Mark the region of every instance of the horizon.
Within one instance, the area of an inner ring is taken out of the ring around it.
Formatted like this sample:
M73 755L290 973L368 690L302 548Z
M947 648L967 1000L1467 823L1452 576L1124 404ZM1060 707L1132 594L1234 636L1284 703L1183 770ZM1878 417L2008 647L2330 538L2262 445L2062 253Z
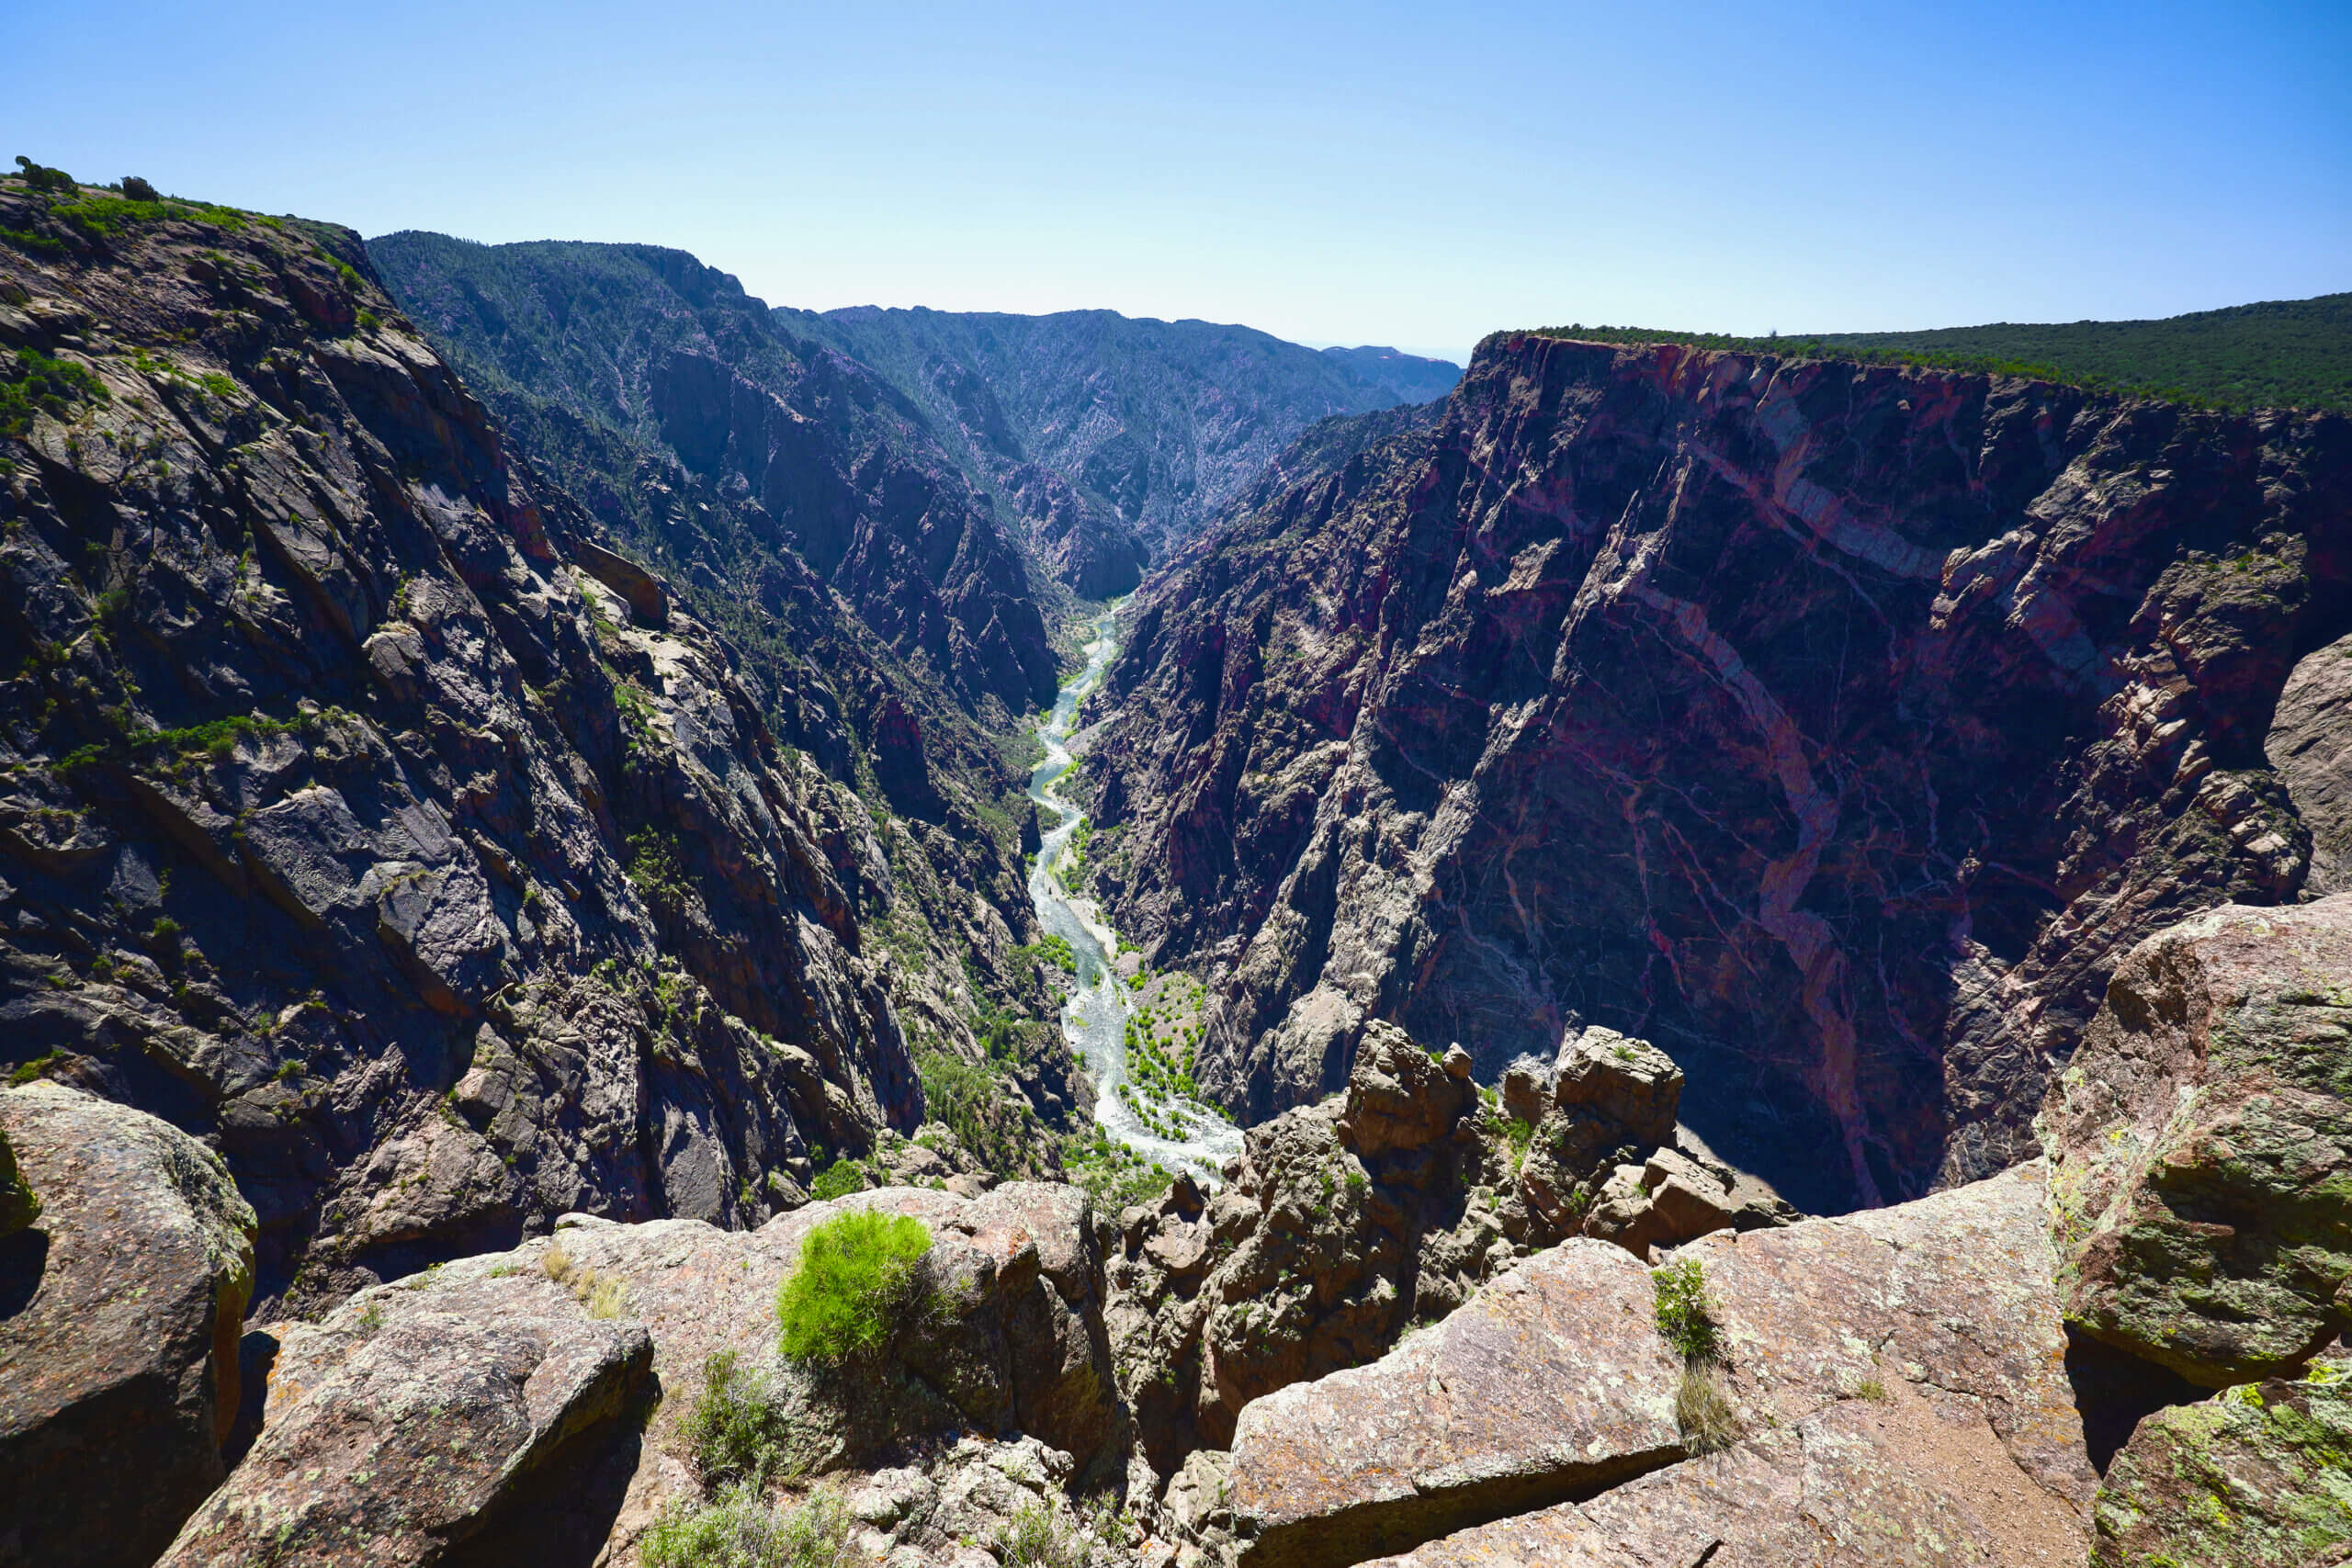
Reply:
M134 174L205 198L342 222L367 235L415 228L502 245L548 234L686 250L769 304L822 311L862 305L1032 315L1097 308L1136 318L1243 325L1308 347L1380 345L1461 364L1487 333L1579 321L1758 336L2168 317L2352 288L2352 103L2335 65L2352 52L2352 13L2317 4L1994 6L1959 17L1833 4L1769 19L1710 3L1661 17L1587 6L1480 6L1437 19L1404 6L1201 7L1106 17L1053 3L975 13L908 2L835 13L688 0L649 32L632 7L534 1L489 12L426 0L397 29L268 0L177 9L141 0L12 16L19 88L0 113L8 146L94 182ZM104 42L106 111L92 113L86 60Z

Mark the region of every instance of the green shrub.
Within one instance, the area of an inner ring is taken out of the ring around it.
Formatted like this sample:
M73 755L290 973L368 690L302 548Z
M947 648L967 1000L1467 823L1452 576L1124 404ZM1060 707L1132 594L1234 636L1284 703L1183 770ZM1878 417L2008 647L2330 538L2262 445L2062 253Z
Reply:
M76 363L50 356L30 348L17 348L11 363L0 364L0 434L15 436L28 434L37 412L62 419L76 401L107 402L107 394L95 375Z
M67 222L92 238L112 238L139 224L156 221L171 215L170 210L161 202L134 200L114 196L99 196L57 206L51 209L53 216Z
M674 914L687 908L695 894L684 866L682 848L677 838L647 826L629 835L626 842L632 854L624 874L649 905L662 912Z
M702 1388L678 1427L696 1471L707 1487L741 1480L762 1484L782 1472L787 1427L769 1377L759 1369L743 1366L737 1351L723 1348L705 1359Z
M738 1483L707 1505L672 1504L647 1530L639 1546L643 1568L833 1568L858 1561L849 1541L854 1521L838 1493L820 1491L789 1513L774 1507L752 1484Z
M1534 1124L1521 1118L1513 1117L1506 1121L1504 1132L1511 1156L1512 1169L1515 1173L1522 1168L1534 1132Z
M1046 1500L1023 1505L999 1530L994 1544L996 1555L1004 1568L1086 1568L1090 1544L1084 1533L1060 1510Z
M45 1077L51 1068L62 1064L67 1055L62 1049L53 1048L39 1057L20 1064L11 1071L8 1081L12 1087L19 1087Z
M1088 1140L1073 1144L1063 1155L1069 1180L1088 1191L1099 1208L1114 1213L1126 1207L1153 1201L1167 1190L1173 1181L1173 1172L1128 1147L1109 1138L1098 1123Z
M141 202L159 202L163 199L160 194L151 183L142 177L135 175L126 175L121 182L121 193L127 199Z
M782 1351L796 1359L836 1363L876 1355L887 1347L921 1288L922 1264L931 1247L931 1235L920 1220L861 1209L816 1226L804 1239L797 1269L780 1284L776 1303Z
M15 156L19 176L30 189L69 193L77 189L77 184L72 176L61 169L39 165L24 154Z
M60 258L66 254L67 246L62 242L36 231L0 227L0 241L33 254Z
M1025 1122L1021 1107L1001 1092L997 1068L991 1065L969 1062L946 1051L931 1051L918 1059L928 1117L947 1125L963 1146L1001 1177L1019 1176L1028 1166L1027 1154L1040 1143Z
M1720 1343L1706 1294L1702 1266L1695 1257L1687 1257L1651 1270L1657 1330L1687 1365L1709 1365L1720 1359Z
M812 1198L818 1201L831 1201L864 1190L865 1183L863 1167L859 1162L845 1157L836 1160L815 1178L810 1189Z
M1074 976L1078 972L1078 962L1073 949L1066 938L1048 932L1037 943L1023 945L1012 950L1011 956L1015 964L1042 961Z

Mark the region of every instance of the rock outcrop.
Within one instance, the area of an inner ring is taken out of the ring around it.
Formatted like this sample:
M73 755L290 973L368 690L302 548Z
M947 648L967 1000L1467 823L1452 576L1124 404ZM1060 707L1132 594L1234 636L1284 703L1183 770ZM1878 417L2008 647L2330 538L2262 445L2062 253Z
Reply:
M2044 1175L2038 1165L1929 1199L1862 1215L1703 1238L1674 1255L1698 1266L1718 1351L1696 1358L1661 1337L1651 1276L1623 1249L1577 1239L1521 1264L1438 1325L1417 1333L1375 1364L1272 1393L1244 1410L1232 1450L1230 1499L1243 1564L1346 1564L1401 1551L1413 1564L1890 1562L2083 1562L2095 1485L2067 1379L2051 1247L2043 1228Z
M1238 1412L1268 1392L1376 1358L1411 1324L1444 1315L1476 1285L1524 1253L1507 1237L1499 1213L1511 1179L1509 1148L1498 1123L1479 1112L1476 1094L1399 1031L1385 1028L1368 1042L1346 1096L1289 1112L1246 1134L1244 1154L1213 1197L1182 1178L1153 1210L1134 1209L1120 1217L1121 1247L1111 1261L1109 1328L1125 1391L1153 1466L1172 1473L1194 1449L1227 1445Z
M259 1218L259 1304L272 1314L316 1310L353 1288L543 1231L568 1210L752 1225L796 1201L823 1162L923 1119L917 1069L864 923L890 913L900 884L865 803L776 739L725 643L680 604L616 592L594 522L516 462L483 409L395 309L346 231L178 202L130 203L102 190L40 191L0 180L1 346L58 386L0 446L0 1060L141 1107L217 1144Z
M2114 966L2139 940L2207 905L2291 901L2304 886L2312 836L2261 748L2297 657L2344 635L2352 592L2352 423L2335 415L2230 416L1984 375L1514 334L1490 338L1434 423L1298 466L1295 480L1223 525L1138 598L1127 649L1090 716L1105 726L1086 763L1110 915L1160 964L1203 972L1216 998L1196 1075L1219 1102L1252 1122L1339 1089L1368 1019L1470 1044L1483 1082L1590 1022L1654 1039L1690 1075L1683 1118L1724 1155L1815 1212L1899 1200L2025 1158L2047 1077L2082 1038Z
M746 1233L681 1219L628 1225L581 1216L513 1253L470 1258L358 1294L321 1323L286 1329L254 1447L180 1535L165 1563L450 1564L636 1562L639 1537L659 1520L701 1506L724 1477L702 1472L686 1423L720 1355L748 1394L741 1427L770 1443L772 1474L803 1479L854 1472L854 1506L878 1549L953 1546L942 1534L1084 1484L1125 1484L1125 1443L1102 1321L1102 1258L1088 1200L1070 1187L1012 1183L973 1201L923 1190L892 1189L800 1209ZM780 1356L775 1303L810 1229L858 1207L918 1217L932 1237L922 1280L926 1296L878 1360L829 1370Z
M1571 1043L1524 1138L1530 1146L1521 1163L1511 1127L1469 1080L1470 1054L1456 1046L1439 1058L1391 1024L1368 1025L1344 1094L1249 1129L1242 1156L1214 1197L1181 1179L1155 1208L1120 1216L1121 1246L1110 1267L1109 1326L1124 1384L1151 1464L1167 1475L1197 1449L1229 1444L1238 1415L1273 1391L1374 1360L1413 1325L1437 1322L1532 1251L1579 1234L1612 1242L1632 1258L1716 1230L1784 1224L1796 1215L1753 1179L1676 1148L1678 1070L1654 1045L1596 1029ZM1537 1078L1522 1070L1510 1083L1524 1096ZM1612 1166L1631 1178L1626 1190L1610 1185Z
M2341 1360L2314 1366L2303 1378L2241 1384L2205 1403L2166 1408L2145 1417L2106 1474L2097 1510L2096 1568L2120 1568L2169 1562L2211 1568L2335 1568L2352 1547L2352 1382Z
M2052 1155L2067 1318L2087 1334L2211 1388L2292 1373L2352 1324L2352 895L2337 895L2300 908L2214 909L2149 939L2120 964L2083 1045L2052 1087L2041 1126Z
M220 1450L239 1404L238 1344L244 1308L253 1292L254 1218L217 1155L154 1117L50 1083L0 1090L0 1136L41 1202L34 1225L0 1236L0 1563L15 1568L70 1562L98 1568L146 1568L225 1472Z

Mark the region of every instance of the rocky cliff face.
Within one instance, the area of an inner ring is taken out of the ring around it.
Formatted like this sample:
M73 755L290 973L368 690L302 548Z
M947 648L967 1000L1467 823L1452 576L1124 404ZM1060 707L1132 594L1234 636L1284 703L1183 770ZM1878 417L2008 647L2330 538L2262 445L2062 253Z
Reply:
M1250 329L1193 321L1136 320L1101 310L1034 316L858 308L823 312L777 311L787 331L833 344L879 371L929 412L943 442L959 453L977 482L999 488L1063 581L1088 598L1128 591L1147 560L1164 557L1225 508L1296 434L1318 420L1441 398L1459 378L1456 366L1379 348L1310 350Z
M258 1215L258 1297L265 1310L300 1310L439 1258L511 1242L569 1210L750 1224L797 1201L820 1159L921 1121L922 1089L860 917L887 922L899 895L865 805L775 738L726 647L658 581L597 543L593 521L518 464L486 413L376 284L355 236L323 226L81 188L40 191L0 181L0 370L9 400L0 481L0 1054L9 1064L148 1109L218 1147Z
M2305 886L2313 837L2263 750L2288 673L2352 616L2352 425L2335 416L2229 417L1982 376L1512 336L1490 339L1433 425L1300 457L1297 479L1225 525L1144 594L1100 709L1106 727L1087 762L1101 826L1091 852L1115 919L1161 962L1213 970L1218 1001L1201 1055L1203 1082L1251 1120L1336 1089L1366 1019L1468 1046L1486 1081L1583 1021L1656 1039L1690 1075L1684 1119L1815 1211L1890 1200L1996 1169L2032 1152L2027 1126L2052 1066L2074 1049L2120 954L2151 931L2207 904L2292 900Z
M1035 964L1015 954L1034 931L1022 858L1037 836L1020 759L1002 745L1012 716L1055 689L1036 596L1017 551L903 399L858 365L780 334L731 279L678 253L645 247L555 244L487 247L413 232L379 239L372 251L435 343L487 397L510 447L583 505L730 647L741 677L778 740L862 796L883 855L872 877L889 890L889 908L861 910L898 958L886 977L919 1049L977 1057L979 1014L1004 1010L1029 1107L1058 1120L1075 1105L1069 1062ZM716 402L680 401L690 386L705 387Z

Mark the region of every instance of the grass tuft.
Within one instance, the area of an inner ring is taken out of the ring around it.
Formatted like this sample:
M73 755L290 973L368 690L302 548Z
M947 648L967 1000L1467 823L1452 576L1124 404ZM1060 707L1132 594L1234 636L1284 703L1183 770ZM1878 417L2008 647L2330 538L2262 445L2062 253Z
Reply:
M1046 1500L1024 1504L1000 1528L993 1544L996 1556L1004 1568L1085 1568L1091 1545L1084 1532L1061 1510Z
M1737 1416L1721 1384L1716 1368L1712 1363L1690 1363L1684 1367L1677 1391L1676 1416L1687 1452L1695 1457L1721 1452L1730 1447L1738 1436Z

